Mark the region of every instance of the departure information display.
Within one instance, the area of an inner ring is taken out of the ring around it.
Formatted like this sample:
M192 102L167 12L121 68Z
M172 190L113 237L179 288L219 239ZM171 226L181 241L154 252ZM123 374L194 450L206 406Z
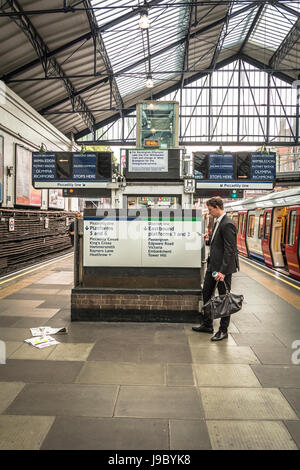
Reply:
M74 152L50 152L42 153L32 152L32 180L35 188L84 188L99 187L99 184L110 181L112 174L112 156L111 152L87 152L83 154Z
M232 153L222 153L194 152L194 176L196 180L196 188L201 188L244 189L273 189L276 177L276 153L264 153L260 152L252 153L248 152Z
M232 154L209 154L209 178L217 180L232 180L234 176L234 163Z

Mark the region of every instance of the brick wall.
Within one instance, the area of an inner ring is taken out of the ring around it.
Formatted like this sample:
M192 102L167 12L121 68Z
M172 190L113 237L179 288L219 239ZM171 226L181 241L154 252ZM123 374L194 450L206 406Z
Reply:
M72 292L71 299L71 304L72 320L107 321L154 321L193 322L199 320L199 305L200 295L186 294L188 295L168 294L167 295L161 294L116 293Z

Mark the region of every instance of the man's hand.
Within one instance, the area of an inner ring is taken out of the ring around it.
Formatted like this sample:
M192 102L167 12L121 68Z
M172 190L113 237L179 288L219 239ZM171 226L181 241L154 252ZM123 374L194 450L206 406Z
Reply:
M204 239L205 241L209 241L209 235L207 231L204 235Z
M218 272L216 276L215 275L215 280L218 281L224 281L225 277L225 274L223 274L219 272Z

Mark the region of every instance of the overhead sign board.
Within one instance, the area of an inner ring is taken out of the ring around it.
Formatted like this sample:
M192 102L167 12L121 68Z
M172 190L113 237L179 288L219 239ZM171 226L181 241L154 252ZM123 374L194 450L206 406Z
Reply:
M158 180L180 180L180 149L174 149L163 150L159 149L126 149L126 160L123 168L123 172L127 180L135 181L142 180L149 180L153 181Z
M111 152L87 152L83 154L74 152L50 152L42 153L32 152L32 175L33 187L38 188L100 188L106 187L111 180L112 173Z
M273 154L251 154L251 180L264 181L273 181L276 177L276 162Z
M263 153L259 152L253 153L245 152L235 153L213 154L206 152L194 152L194 176L196 180L196 188L242 189L273 189L276 177L276 153Z
M168 150L129 150L128 155L128 168L129 172L149 172L147 173L156 172L168 172Z
M209 154L209 178L215 180L232 180L234 177L234 169L233 154Z

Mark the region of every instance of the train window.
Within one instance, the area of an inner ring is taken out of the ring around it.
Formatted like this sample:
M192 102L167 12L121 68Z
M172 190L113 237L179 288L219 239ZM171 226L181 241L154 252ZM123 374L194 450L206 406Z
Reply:
M270 232L271 222L271 213L269 212L267 212L265 220L264 238L266 240L268 240Z
M293 246L295 241L296 227L296 210L292 210L294 211L291 211L289 219L289 228L288 241L288 245Z
M248 229L248 237L254 237L254 233L255 219L255 215L251 215L249 216Z
M232 218L233 221L237 229L238 232L238 216L236 215L235 214Z
M263 215L260 215L259 218L258 235L258 239L262 239L263 237Z

